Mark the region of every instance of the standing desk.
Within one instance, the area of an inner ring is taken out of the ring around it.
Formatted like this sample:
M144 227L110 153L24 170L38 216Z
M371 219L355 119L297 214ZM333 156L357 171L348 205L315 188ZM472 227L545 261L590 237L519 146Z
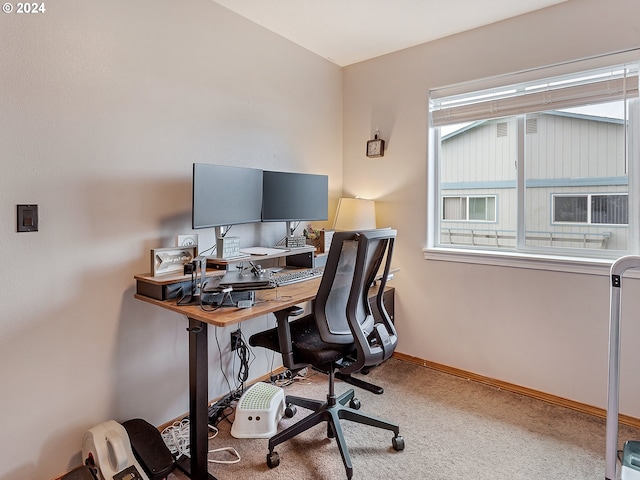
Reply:
M252 307L243 309L224 307L212 312L203 311L199 305L178 306L176 300L160 300L135 293L135 298L186 316L188 320L189 344L189 395L190 437L191 459L185 459L177 466L195 480L215 480L215 477L208 473L207 455L208 451L208 335L208 324L223 327L266 315L315 298L320 282L320 278L272 289L256 291L256 304Z
M256 291L256 302L254 306L244 309L224 307L212 312L203 311L199 305L177 305L177 299L161 300L135 293L135 298L174 312L186 316L188 320L189 344L189 395L190 441L191 457L183 459L178 465L192 480L216 480L208 471L207 455L208 451L208 335L208 324L224 327L255 318L315 299L321 278L314 279L277 288ZM372 287L369 293L371 299L377 295L378 287ZM387 287L385 297L389 291L391 299L395 289Z

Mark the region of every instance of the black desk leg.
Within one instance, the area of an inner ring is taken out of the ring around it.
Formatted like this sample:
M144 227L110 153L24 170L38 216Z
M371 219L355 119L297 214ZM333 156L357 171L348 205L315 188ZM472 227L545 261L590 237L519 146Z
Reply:
M208 445L208 353L207 324L189 317L189 362L190 434L191 458L178 462L178 467L194 480L217 480L214 476L208 473L208 463L207 459Z

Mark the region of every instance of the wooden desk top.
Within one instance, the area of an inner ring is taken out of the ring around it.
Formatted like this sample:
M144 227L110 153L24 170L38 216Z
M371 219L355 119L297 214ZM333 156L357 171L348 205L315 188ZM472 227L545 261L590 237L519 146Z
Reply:
M177 305L177 299L167 300L159 300L135 293L135 298L209 324L222 327L238 323L290 307L314 299L320 283L320 278L314 279L272 289L256 290L256 301L253 307L245 308L222 307L214 311L205 311L198 305Z
M256 290L256 303L250 308L222 307L214 311L205 311L198 305L177 305L177 299L167 300L159 300L135 293L135 298L206 323L222 327L235 324L271 313L315 299L321 278L314 279L272 289ZM376 295L379 287L374 285L369 292L370 297ZM392 289L388 285L385 290Z

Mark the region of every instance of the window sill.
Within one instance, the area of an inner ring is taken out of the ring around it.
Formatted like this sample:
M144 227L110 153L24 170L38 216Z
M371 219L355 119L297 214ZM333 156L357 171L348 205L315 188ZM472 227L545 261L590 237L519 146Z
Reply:
M562 272L609 276L612 264L616 260L608 259L593 259L574 257L551 256L505 252L455 249L431 247L423 249L423 255L426 260L446 261L463 263L521 268ZM631 272L628 276L640 278L640 272Z

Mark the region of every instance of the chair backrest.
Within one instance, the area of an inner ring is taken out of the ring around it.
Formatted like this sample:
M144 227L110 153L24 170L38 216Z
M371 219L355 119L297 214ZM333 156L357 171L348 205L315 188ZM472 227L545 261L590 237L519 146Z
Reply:
M384 306L383 294L390 268L396 231L391 229L377 229L359 232L336 232L333 237L324 272L314 304L314 313L319 332L323 342L339 344L355 344L357 352L356 360L348 367L342 368L345 373L356 371L364 367L378 364L393 354L397 341L397 335L394 327ZM369 302L369 289L378 275L381 275L376 301L381 317L376 323Z

